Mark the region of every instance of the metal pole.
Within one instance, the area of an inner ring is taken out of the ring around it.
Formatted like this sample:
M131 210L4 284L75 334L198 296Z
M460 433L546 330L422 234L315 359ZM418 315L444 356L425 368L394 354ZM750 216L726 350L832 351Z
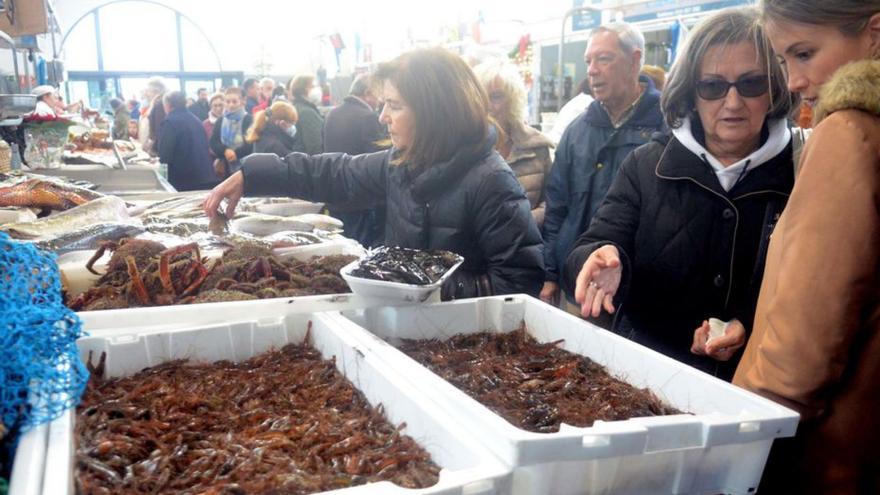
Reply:
M558 74L557 85L557 112L561 109L562 105L563 81L563 51L565 40L565 28L568 18L574 14L580 12L602 12L601 8L590 6L582 6L569 9L564 16L562 22L557 64Z

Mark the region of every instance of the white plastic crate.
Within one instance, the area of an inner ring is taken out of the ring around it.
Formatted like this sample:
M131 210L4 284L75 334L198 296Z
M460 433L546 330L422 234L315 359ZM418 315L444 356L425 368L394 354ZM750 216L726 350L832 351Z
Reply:
M794 436L799 416L791 410L701 372L527 296L504 296L411 307L366 309L346 311L336 317L353 323L348 333L362 339L369 348L434 398L438 406L457 418L479 439L514 469L514 494L750 494L755 492L774 438ZM558 433L540 434L519 429L388 344L398 339L446 338L456 334L484 331L511 332L524 324L534 339L544 343L564 339L563 348L606 366L610 373L635 386L649 388L663 400L688 414L630 419L626 421L598 422L586 429L563 424ZM358 332L358 325L369 331Z
M81 356L85 360L91 350L94 360L102 352L107 352L106 373L109 377L125 376L169 360L187 358L197 362L211 362L224 359L239 361L268 350L303 341L311 320L311 343L325 358L336 357L336 366L366 397L371 404L383 403L388 419L395 424L406 422L407 426L404 431L430 452L434 461L442 467L439 482L432 487L416 490L402 488L389 482L379 482L325 493L366 494L473 495L506 494L510 492L510 470L495 457L476 442L446 414L433 408L426 396L409 382L401 378L377 357L337 328L338 322L325 316L300 314L264 319L257 321L146 333L141 332L105 337L86 337L77 341ZM50 424L42 491L21 492L49 495L72 494L73 416L69 414Z
M9 483L9 495L41 495L42 491L42 481L48 441L49 424L42 424L25 433L21 438L17 447Z

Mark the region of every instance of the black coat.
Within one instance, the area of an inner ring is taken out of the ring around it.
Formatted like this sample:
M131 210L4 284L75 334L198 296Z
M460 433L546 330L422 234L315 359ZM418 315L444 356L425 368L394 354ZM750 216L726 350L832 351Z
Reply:
M344 99L343 103L329 112L325 117L323 130L324 134L324 152L341 152L354 155L379 151L376 141L383 139L385 135L384 125L379 122L378 115L363 101L353 96L349 96Z
M354 156L337 153L314 155L292 153L283 159L267 154L252 155L243 162L245 195L283 195L368 209L384 199L387 205L385 243L389 245L420 249L442 249L456 252L465 258L464 263L443 287L443 298L448 299L515 293L538 294L543 282L542 241L523 190L505 161L493 150L494 132L478 153L460 152L448 162L430 165L417 175L407 165L394 165L390 163L394 150Z
M271 121L266 124L259 138L253 145L253 153L273 153L281 157L285 156L293 151L294 143L295 138L287 133Z
M209 102L206 100L198 100L188 107L188 110L195 115L201 122L207 119L209 114L210 108Z
M202 123L193 115L185 109L176 109L168 114L161 129L161 137L158 143L158 149L160 160L168 165L168 180L179 191L206 189L212 188L217 182L208 150L208 141Z
M354 155L379 151L380 147L375 143L385 137L385 126L379 122L378 115L364 101L352 96L347 96L341 105L333 109L326 115L324 123L324 152L341 152ZM365 210L350 210L333 205L327 205L331 215L344 221L344 235L357 240L365 246L371 247L381 244L384 238L385 209L384 203L376 208Z
M665 135L637 149L626 159L587 231L579 237L566 262L564 280L567 290L573 294L577 275L590 253L603 245L613 244L620 250L623 276L615 301L619 309L614 330L632 339L678 360L730 379L740 355L722 365L710 358L690 354L694 331L708 318L739 319L751 332L769 236L786 203L793 184L791 143L780 154L752 170L727 192L721 186L712 168L671 136Z

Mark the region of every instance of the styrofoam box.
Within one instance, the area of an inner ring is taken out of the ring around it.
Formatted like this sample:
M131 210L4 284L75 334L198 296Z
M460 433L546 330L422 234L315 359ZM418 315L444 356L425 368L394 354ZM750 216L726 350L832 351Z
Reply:
M799 417L795 412L701 372L527 296L502 296L419 306L349 310L335 316L352 324L348 333L363 340L370 349L436 399L438 406L453 415L514 470L514 494L754 494L774 438L794 436ZM611 422L598 421L586 429L563 424L557 433L540 434L519 429L390 345L398 339L447 338L455 334L483 331L510 332L524 324L533 338L544 343L564 339L563 349L588 357L606 367L611 374L635 386L649 388L663 400L688 414L640 418ZM369 331L358 332L358 325Z
M337 368L363 393L371 404L383 404L388 419L394 424L407 423L404 433L411 436L430 453L434 461L442 467L439 482L432 487L416 490L402 488L389 482L380 482L324 493L367 494L420 494L471 495L508 494L510 489L510 470L487 450L478 444L445 413L425 405L431 402L412 384L402 379L386 364L333 325L339 325L333 318L320 315L299 314L253 320L248 322L167 331L143 332L105 337L84 337L77 342L82 359L86 360L91 350L94 360L103 352L107 352L106 373L109 377L125 376L170 360L186 358L196 362L213 362L219 360L241 361L273 348L278 349L289 343L302 342L311 321L310 340L326 360L335 356ZM42 489L38 492L22 492L49 495L72 494L73 424L72 413L68 412L64 417L51 423Z
M382 299L409 302L424 302L430 299L433 295L438 294L443 284L463 262L463 258L447 270L442 277L432 284L420 285L394 282L364 278L350 274L362 260L355 261L347 265L340 270L340 274L355 294Z

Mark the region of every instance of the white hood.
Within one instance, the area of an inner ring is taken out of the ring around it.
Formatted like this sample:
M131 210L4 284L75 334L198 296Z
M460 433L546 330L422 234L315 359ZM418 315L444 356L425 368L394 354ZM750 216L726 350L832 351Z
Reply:
M689 150L711 165L724 191L729 191L739 179L750 171L769 161L783 151L791 139L791 135L786 119L774 119L768 121L769 134L767 140L761 147L742 159L726 167L694 138L691 127L691 121L689 117L684 119L681 126L673 130L673 135Z

